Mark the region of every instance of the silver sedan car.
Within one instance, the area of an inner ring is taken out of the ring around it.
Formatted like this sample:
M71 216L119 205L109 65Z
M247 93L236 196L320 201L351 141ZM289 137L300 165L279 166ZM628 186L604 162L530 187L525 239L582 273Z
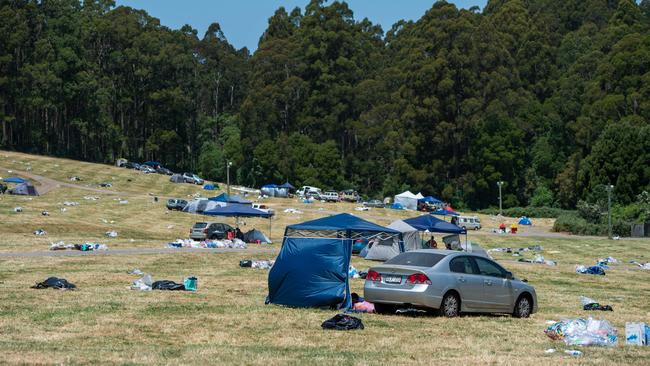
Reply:
M485 257L464 252L426 249L402 253L380 265L369 269L364 287L365 300L375 303L376 311L382 313L394 312L397 307L411 307L438 310L440 314L449 317L458 316L461 312L492 313L508 313L518 317L527 317L537 311L537 299L534 287L514 277L511 273L495 262Z

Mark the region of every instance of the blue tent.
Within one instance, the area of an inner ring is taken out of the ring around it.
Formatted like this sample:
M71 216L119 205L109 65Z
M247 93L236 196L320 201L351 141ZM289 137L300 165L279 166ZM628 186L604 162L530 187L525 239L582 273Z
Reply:
M237 195L229 195L225 193L223 193L215 197L209 198L210 201L215 201L229 203L248 204L252 203L251 202L244 199Z
M10 183L21 184L27 182L27 180L17 177L9 177L2 180L6 183Z
M523 225L532 225L532 223L530 219L528 217L524 216L523 217L522 216L518 222L518 224Z
M326 307L351 308L351 300L348 274L354 238L361 234L369 236L383 233L400 237L399 232L367 221L352 215L343 213L294 225L287 226L281 250L269 274L268 283L269 292L267 303L298 307ZM299 236L299 231L330 233L337 233L336 237ZM346 234L339 235L342 231Z
M253 217L270 218L272 214L251 207L247 205L241 204L233 204L222 207L217 207L213 209L209 210L203 212L204 215L214 216L237 217Z
M214 184L205 184L203 187L204 190L215 190L216 188Z
M457 212L444 209L440 209L429 213L433 215L450 216L461 216Z
M425 231L442 233L459 234L467 234L466 230L458 226L437 218L433 216L428 215L421 216L403 220L407 224L420 231Z
M404 209L403 205L400 203L394 203L389 206L391 209L402 210Z
M277 188L281 188L289 190L295 190L295 187L288 182L285 182L285 183L277 187Z
M423 198L417 201L424 202L431 204L442 204L442 201L434 197L430 196L427 196Z

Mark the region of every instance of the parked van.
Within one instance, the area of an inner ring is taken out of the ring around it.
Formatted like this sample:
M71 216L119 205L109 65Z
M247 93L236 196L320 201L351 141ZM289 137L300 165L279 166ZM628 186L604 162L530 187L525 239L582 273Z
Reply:
M296 192L298 196L305 197L314 197L318 199L320 199L321 191L321 189L316 187L308 186L304 186L299 189Z
M320 195L320 199L326 202L339 202L340 200L340 198L338 192L334 191L325 191L324 193Z
M481 224L480 219L476 216L459 216L458 219L457 225L467 230L480 230L481 228Z

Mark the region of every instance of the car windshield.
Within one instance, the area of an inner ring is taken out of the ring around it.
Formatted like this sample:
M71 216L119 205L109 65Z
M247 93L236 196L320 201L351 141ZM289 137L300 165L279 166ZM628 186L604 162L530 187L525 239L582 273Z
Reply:
M208 225L206 224L208 223L202 222L198 223L195 223L193 227L194 228L201 229L199 228L204 228Z
M386 264L407 265L411 266L426 267L432 267L445 257L444 255L435 253L409 252L407 252L396 256L389 260L384 263Z

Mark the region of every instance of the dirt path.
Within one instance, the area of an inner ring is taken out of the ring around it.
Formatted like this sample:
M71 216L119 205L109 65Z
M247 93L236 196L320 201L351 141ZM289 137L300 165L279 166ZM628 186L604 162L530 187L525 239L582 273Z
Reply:
M0 253L0 257L57 257L80 256L99 256L122 255L157 254L166 254L199 253L213 254L236 253L265 254L270 254L277 255L280 249L247 248L249 249L221 248L216 249L200 248L134 248L132 249L114 249L94 251L89 251L85 252L73 250L48 251L26 252L10 252Z

